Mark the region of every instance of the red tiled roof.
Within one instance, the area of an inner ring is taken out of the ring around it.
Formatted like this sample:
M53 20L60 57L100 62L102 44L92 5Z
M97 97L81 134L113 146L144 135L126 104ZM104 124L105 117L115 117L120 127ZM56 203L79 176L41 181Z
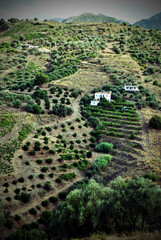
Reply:
M98 93L94 93L97 94L112 94L109 92L96 92Z

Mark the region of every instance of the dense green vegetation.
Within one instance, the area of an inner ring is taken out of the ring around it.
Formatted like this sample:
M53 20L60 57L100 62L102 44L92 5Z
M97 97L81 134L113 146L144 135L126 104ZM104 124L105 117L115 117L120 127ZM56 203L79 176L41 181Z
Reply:
M125 180L120 177L110 183L109 187L105 187L101 184L99 184L94 180L84 181L76 183L73 190L70 191L69 194L65 193L60 194L60 196L63 201L59 202L52 214L49 210L45 210L41 215L38 221L31 224L26 225L20 230L10 235L7 239L12 240L16 237L20 240L25 239L63 239L65 238L70 239L74 237L86 237L96 232L104 232L108 234L118 233L119 234L123 233L129 234L136 231L154 231L160 229L161 205L160 187L156 183L152 183L151 180L139 177L134 179L130 178ZM9 215L5 215L2 210L0 216L1 226L8 223L8 227L14 224L12 219ZM31 208L29 212L34 215L38 212L35 208ZM48 206L49 200L42 201L43 207ZM49 201L54 203L58 200L54 197L50 197ZM17 214L15 217L16 221L20 221L20 217ZM40 224L43 225L44 231L39 230Z
M117 232L117 233L148 229L156 229L160 228L161 209L160 208L161 195L160 187L148 180L142 178L130 179L126 181L120 178L110 183L110 186L104 188L93 180L92 179L84 189L76 189L69 193L65 201L59 203L54 213L51 230L52 234L64 237L75 237L86 236L96 231L102 231L109 233Z
M113 145L111 144L106 142L102 142L96 146L95 149L97 152L108 153L111 149L112 151Z

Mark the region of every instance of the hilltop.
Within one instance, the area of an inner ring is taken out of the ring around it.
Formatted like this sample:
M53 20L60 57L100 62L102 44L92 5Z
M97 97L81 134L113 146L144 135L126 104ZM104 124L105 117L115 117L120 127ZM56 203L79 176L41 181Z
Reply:
M79 16L70 17L64 20L63 22L66 23L79 23L94 22L109 22L119 23L123 22L115 18L103 15L104 14L98 14L98 15L90 13L84 13L86 14L82 14Z
M52 22L62 22L66 19L64 18L52 18L54 19L50 19L47 21Z
M161 147L161 131L150 126L149 121L155 115L161 116L161 74L160 70L161 56L160 52L161 38L160 32L156 30L150 30L139 27L129 26L125 23L73 23L69 24L56 22L52 23L34 20L28 21L18 21L13 19L9 22L1 21L0 48L1 59L0 82L0 177L1 181L0 188L3 214L9 209L10 213L6 214L3 229L3 238L7 237L9 233L23 227L23 231L38 231L35 229L43 229L47 232L52 218L52 212L61 201L65 199L69 191L76 196L84 197L84 201L95 200L96 194L86 194L93 185L97 189L98 197L103 196L102 188L105 192L113 180L118 187L133 186L136 176L140 177L137 184L145 184L148 177L159 185L161 181L161 163L160 159ZM90 105L90 101L95 98L93 93L103 91L112 91L112 102L103 101L96 107ZM90 204L82 204L75 204L76 216L87 216L85 207L91 212ZM138 86L139 92L126 92L123 85L132 85ZM138 217L135 231L144 228L144 219ZM146 222L149 230L151 224L158 223L155 212L153 220ZM127 233L130 222L127 217L127 223L122 225ZM78 205L84 211L82 215L76 214ZM77 224L77 220L62 218L65 225L65 219ZM142 189L153 190L154 184ZM142 192L144 196L153 197L153 194L147 195ZM108 194L115 191L108 188ZM120 204L113 204L113 207L120 205ZM153 203L145 205L151 207ZM65 201L61 204L66 205ZM124 195L124 191L120 191ZM88 228L89 224L85 224ZM40 239L48 239L44 237Z
M140 26L144 28L151 29L157 29L161 30L161 12L147 19L143 19L135 23L134 26Z

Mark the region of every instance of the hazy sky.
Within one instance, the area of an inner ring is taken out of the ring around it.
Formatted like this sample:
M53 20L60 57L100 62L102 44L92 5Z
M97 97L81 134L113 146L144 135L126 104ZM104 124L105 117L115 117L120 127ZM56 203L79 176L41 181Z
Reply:
M143 18L148 18L160 12L161 12L161 0L150 0L152 1L146 0L0 0L0 18L3 18L7 19L12 17L16 17L20 19L25 19L27 18L32 19L35 17L39 18L39 20L48 19L57 17L62 18L67 18L71 16L77 16L83 13L93 13L97 14L101 13L105 15L110 16L127 21L133 23Z

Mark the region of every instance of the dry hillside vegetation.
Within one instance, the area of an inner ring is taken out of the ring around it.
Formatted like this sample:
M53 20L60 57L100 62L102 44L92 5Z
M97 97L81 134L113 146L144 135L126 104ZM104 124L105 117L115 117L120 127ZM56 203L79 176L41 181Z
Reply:
M160 115L161 104L160 100L161 94L160 53L161 39L160 32L113 23L83 24L63 24L28 21L23 21L11 26L7 31L0 34L1 67L0 72L0 175L1 181L0 185L1 197L3 208L10 211L13 223L10 231L16 230L25 224L36 222L45 210L52 210L59 201L64 199L70 187L76 182L91 177L90 169L95 160L103 154L95 150L95 146L102 142L112 143L113 149L109 152L112 157L107 166L98 173L93 173L93 178L99 182L103 181L107 186L114 179L119 176L126 178L138 176L143 176L149 171L159 176L159 183L161 175L161 131L149 128L148 123L152 115ZM105 101L96 108L89 105L95 93L102 90L112 91L112 100L110 104ZM140 92L132 93L124 92L124 84L137 84ZM50 51L46 53L39 52L38 48ZM26 44L39 47L29 49ZM8 234L8 230L5 226L4 236ZM17 48L22 45L22 49Z

